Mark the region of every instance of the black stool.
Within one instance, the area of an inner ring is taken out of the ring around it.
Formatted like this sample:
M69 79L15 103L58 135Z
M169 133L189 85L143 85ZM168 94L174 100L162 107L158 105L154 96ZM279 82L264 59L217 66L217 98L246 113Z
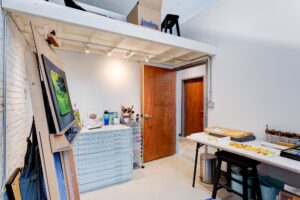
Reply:
M176 25L177 35L180 36L180 32L179 25L178 21L179 17L178 15L167 14L161 25L161 30L162 32L164 28L164 30L165 34L169 28L170 35L171 33L172 35L172 30L174 25Z
M243 198L243 200L248 200L248 178L252 176L253 178L253 188L254 198L260 200L262 200L260 187L258 175L257 171L257 167L260 163L260 162L247 158L234 154L224 151L220 151L216 153L216 156L218 161L217 165L216 174L213 190L212 194L212 198L215 199L217 194L217 190L224 188L231 192L235 193ZM219 181L221 173L221 169L222 161L227 162L227 174L226 176L227 180L227 184L220 183ZM241 174L243 178L242 182L232 177L231 176L231 166L234 165L240 168L241 170ZM241 194L237 192L232 190L231 186L231 180L232 180L243 185L243 194ZM251 174L249 174L249 169L251 170Z

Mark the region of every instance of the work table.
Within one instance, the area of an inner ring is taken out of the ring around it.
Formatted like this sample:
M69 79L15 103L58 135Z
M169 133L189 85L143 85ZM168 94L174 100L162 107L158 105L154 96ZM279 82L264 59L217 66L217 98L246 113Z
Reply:
M198 143L219 149L219 150L223 150L239 155L259 161L262 163L264 163L277 167L293 172L300 174L300 162L298 161L282 157L279 154L280 152L281 151L273 148L269 148L261 145L261 141L258 140L242 143L265 148L269 149L277 153L277 155L271 156L265 156L254 152L248 151L231 146L230 146L228 142L221 142L209 140L207 138L208 135L204 133L196 133L186 137L189 139L197 142Z

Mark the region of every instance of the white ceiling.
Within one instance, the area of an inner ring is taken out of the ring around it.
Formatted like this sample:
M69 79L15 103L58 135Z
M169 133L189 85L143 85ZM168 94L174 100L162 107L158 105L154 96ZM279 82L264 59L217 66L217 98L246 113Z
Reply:
M172 14L176 14L180 16L180 23L184 23L185 22L202 11L207 8L217 0L169 0L163 0L162 13L162 19L168 13ZM127 16L129 12L130 12L137 2L139 0L77 0L77 1L95 6L108 10L116 12L120 14L125 15Z

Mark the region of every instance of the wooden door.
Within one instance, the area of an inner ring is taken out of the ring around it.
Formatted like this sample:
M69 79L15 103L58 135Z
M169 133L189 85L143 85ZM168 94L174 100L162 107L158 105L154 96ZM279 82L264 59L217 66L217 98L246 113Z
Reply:
M143 77L143 102L144 124L144 162L150 161L169 156L174 155L176 150L176 100L176 72L172 70L155 67L148 66L144 66Z
M202 132L204 128L203 117L204 101L203 78L199 78L195 79L189 80L184 81L184 96L183 94L184 100L183 106L184 114L184 126L183 128L184 136L187 136L193 133Z

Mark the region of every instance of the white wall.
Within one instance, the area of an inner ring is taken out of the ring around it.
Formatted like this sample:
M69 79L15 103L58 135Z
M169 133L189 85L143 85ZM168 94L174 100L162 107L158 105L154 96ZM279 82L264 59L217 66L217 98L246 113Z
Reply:
M6 110L7 110L6 117L6 155L2 156L3 119L3 106L0 106L0 146L1 150L0 167L0 174L2 179L2 168L4 164L3 157L4 156L6 157L6 179L10 176L15 169L19 167L23 167L23 162L26 151L26 138L29 134L32 117L32 107L27 83L25 59L24 54L26 50L26 42L22 36L14 25L11 20L8 20L7 41L8 41L7 52L7 86L6 93L7 97ZM0 10L0 87L0 102L3 103L3 43L4 27L2 10Z
M258 138L263 138L266 123L271 128L296 132L300 132L300 94L299 90L300 82L300 36L300 28L296 24L300 17L298 10L300 2L296 0L288 0L284 2L277 0L248 0L244 1L234 0L218 1L218 2L182 26L186 37L214 44L218 47L217 55L213 60L212 66L213 78L213 98L215 102L215 108L209 111L209 126L214 125L245 130L253 131ZM287 173L281 170L274 170L269 166L263 171L299 186L299 176L292 173Z
M142 65L134 62L130 62L124 59L118 59L110 57L62 51L57 51L63 61L64 67L66 74L72 103L76 103L79 109L82 118L86 118L87 112L92 111L102 115L105 109L109 109L111 111L116 111L120 113L121 105L129 106L134 105L135 113L141 113L141 81Z
M249 1L227 0L229 1L219 1L206 11L184 25L183 28L185 36L195 39L216 44L218 48L217 56L213 60L213 87L214 99L216 103L216 108L209 113L209 125L219 125L254 131L258 137L263 137L265 125L269 124L271 128L281 129L291 131L300 132L299 121L300 103L300 94L298 91L300 83L299 74L300 74L299 61L300 45L299 40L295 36L293 44L287 36L294 37L296 29L292 23L286 24L290 21L293 22L295 17L300 18L300 14L292 8L300 4L298 2L290 0L283 5L277 1L267 1L262 2L257 0ZM275 11L280 8L282 11L277 15ZM272 12L267 8L274 9ZM286 6L289 2L290 7ZM251 11L255 10L255 14Z
M29 88L27 83L26 68L25 53L27 44L24 38L13 23L9 17L9 22L8 31L7 62L7 88L6 93L7 97L6 108L7 109L6 118L7 128L6 126L7 134L7 152L6 156L7 162L7 179L17 167L23 167L24 156L26 152L27 143L26 139L29 135L30 130L33 116L32 107Z
M3 138L3 106L0 106L0 164L0 183L2 186L2 180L3 162L3 157L5 156L3 153L3 146L2 142ZM0 88L1 88L0 93L0 99L1 105L3 102L3 50L0 50ZM3 17L2 9L0 9L0 48L4 47L3 46L3 30L4 28Z

